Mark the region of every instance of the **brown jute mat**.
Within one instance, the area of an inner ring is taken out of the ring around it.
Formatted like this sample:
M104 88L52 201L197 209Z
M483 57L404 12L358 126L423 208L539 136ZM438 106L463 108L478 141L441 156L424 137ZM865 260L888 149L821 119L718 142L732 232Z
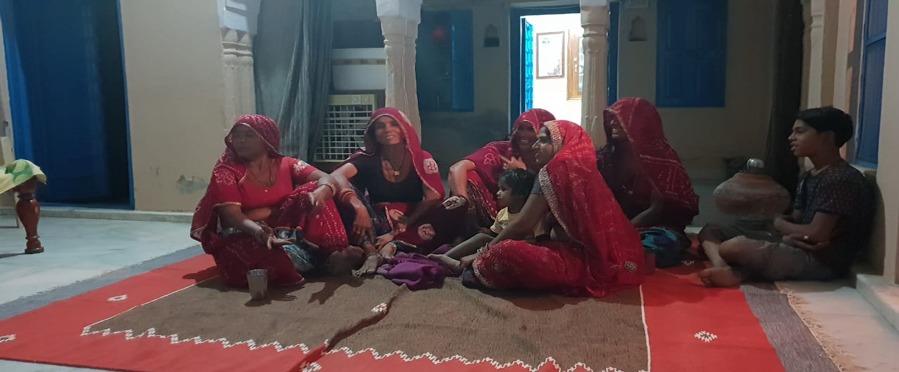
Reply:
M464 288L458 280L448 279L442 288L414 292L383 279L331 278L308 283L302 288L272 289L266 301L250 301L247 291L227 288L213 279L159 299L92 326L91 331L108 330L112 332L130 331L135 336L151 331L154 335L234 344L251 341L250 346L300 347L307 351L327 342L332 352L344 352L350 355L368 349L380 355L398 352L410 358L427 354L436 359L455 358L470 361L489 359L498 364L519 362L536 367L551 357L562 371L579 364L598 370L612 367L622 371L639 371L646 368L648 357L639 290L624 291L602 299L574 298L543 294L485 292Z

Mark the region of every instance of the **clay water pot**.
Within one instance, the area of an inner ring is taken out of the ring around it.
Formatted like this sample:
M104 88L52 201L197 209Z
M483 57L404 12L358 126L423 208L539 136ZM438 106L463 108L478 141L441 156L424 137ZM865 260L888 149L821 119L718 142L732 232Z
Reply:
M769 176L761 173L765 163L757 159L750 159L748 163L748 170L737 174L717 187L713 193L716 206L722 212L744 220L769 220L783 214L790 205L790 195L788 191Z

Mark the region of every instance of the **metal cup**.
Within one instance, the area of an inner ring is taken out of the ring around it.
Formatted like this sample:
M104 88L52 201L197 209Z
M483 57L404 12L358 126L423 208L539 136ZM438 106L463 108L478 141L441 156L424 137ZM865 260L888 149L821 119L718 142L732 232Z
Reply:
M656 268L656 253L651 251L646 250L645 253L645 258L644 275L652 275Z
M249 291L252 300L261 300L266 298L267 294L268 283L267 270L261 269L255 269L247 272L247 276Z

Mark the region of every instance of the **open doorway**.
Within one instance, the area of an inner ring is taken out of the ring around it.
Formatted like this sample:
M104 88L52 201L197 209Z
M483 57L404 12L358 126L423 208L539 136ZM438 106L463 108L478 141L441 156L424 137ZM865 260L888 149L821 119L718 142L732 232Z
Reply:
M531 34L525 39L527 44L523 48L534 50L527 55L533 55L533 63L527 57L525 68L531 70L526 73L534 78L532 84L526 84L525 88L533 91L525 93L531 97L532 103L526 109L533 107L547 109L559 119L578 122L581 115L581 99L583 83L583 56L582 39L583 29L580 25L580 14L574 14L540 15L523 17L525 32Z
M6 54L16 157L31 160L41 166L50 182L39 190L37 196L42 202L109 207L132 207L130 165L121 35L117 0L28 0L0 0L0 14L3 24L3 38Z
M514 118L529 108L541 108L549 110L559 119L580 123L584 80L584 67L583 32L581 25L579 6L567 6L513 9L511 13L511 91L510 116ZM609 104L617 100L618 2L610 3L608 75L607 80Z

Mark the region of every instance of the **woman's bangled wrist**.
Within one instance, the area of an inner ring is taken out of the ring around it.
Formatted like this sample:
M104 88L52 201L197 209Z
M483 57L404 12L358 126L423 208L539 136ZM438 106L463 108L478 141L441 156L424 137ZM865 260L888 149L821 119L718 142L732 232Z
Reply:
M337 188L330 182L319 182L317 185L315 192L324 187L326 187L329 189L330 193L330 197L333 198L336 194L337 196Z
M355 191L350 189L346 189L340 191L337 195L339 202L346 204L354 205L355 209L364 208ZM358 203L353 203L354 199Z

